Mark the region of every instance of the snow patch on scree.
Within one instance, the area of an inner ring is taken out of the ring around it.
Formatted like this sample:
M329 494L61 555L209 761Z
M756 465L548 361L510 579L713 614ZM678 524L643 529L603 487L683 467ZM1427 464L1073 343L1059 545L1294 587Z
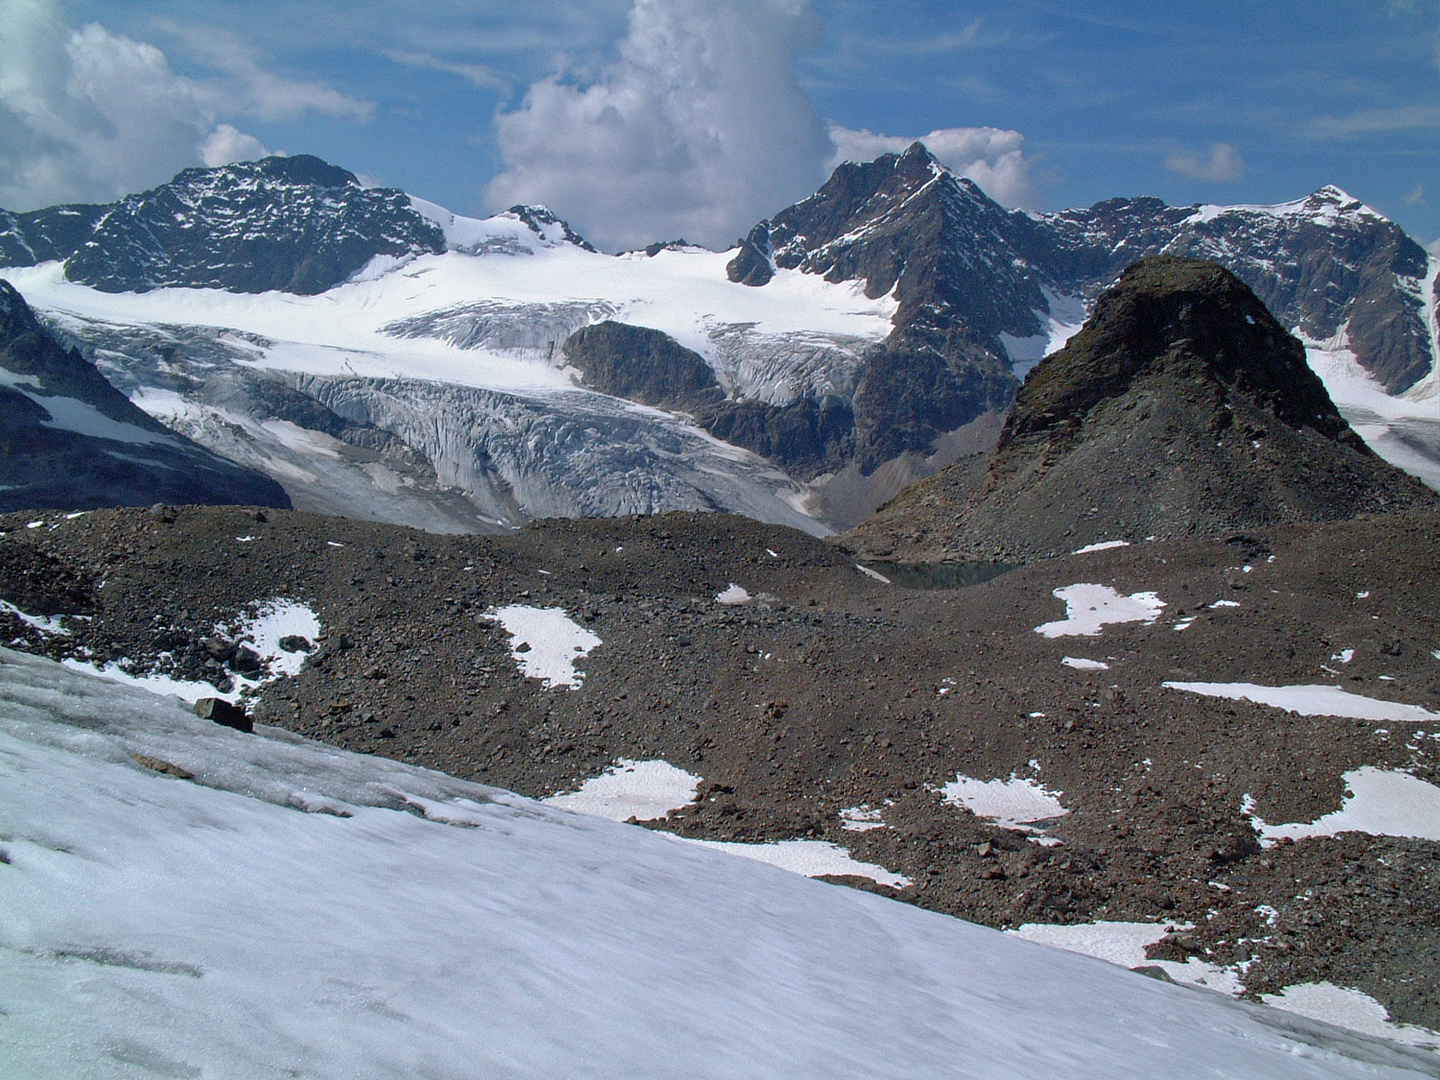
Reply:
M600 776L586 780L575 793L551 796L541 801L549 806L616 821L652 821L694 802L701 779L662 760L638 761L622 759ZM910 885L912 880L876 864L857 861L840 845L823 841L801 840L755 843L692 840L678 837L685 842L764 863L805 876L860 876L897 889Z
M1040 833L1043 829L1043 823L1070 813L1059 800L1063 792L1047 790L1033 779L1014 777L984 781L957 774L956 778L941 789L944 801L950 805L962 807L1004 829L1028 833Z
M715 596L715 602L721 605L738 605L746 603L752 598L749 592L742 587L733 583L729 583L727 588Z
M1077 555L1108 550L1128 546L1130 546L1130 541L1116 540L1093 543L1076 550L1072 553Z
M1407 773L1366 766L1342 774L1347 790L1340 808L1311 822L1271 825L1254 814L1254 801L1247 795L1242 809L1251 819L1261 837L1261 844L1267 847L1282 838L1330 837L1349 832L1440 841L1440 788Z
M545 690L560 687L578 689L583 681L583 673L575 670L575 662L603 643L599 637L573 621L562 608L542 608L526 605L508 605L488 613L486 617L501 624L511 638L511 655L525 677L542 679Z
M699 840L677 837L681 841L757 861L809 877L830 876L850 876L867 878L879 884L899 889L912 885L912 878L892 872L879 865L856 860L841 846L827 841L807 840L793 840L756 843Z
M621 758L601 775L585 780L574 793L553 795L540 801L548 805L578 813L618 821L649 821L663 818L670 812L693 803L702 778L661 760L636 761Z
M1026 940L1097 958L1127 968L1158 967L1177 983L1206 987L1235 997L1244 991L1237 968L1223 968L1192 956L1183 963L1146 958L1145 948L1160 941L1174 924L1134 922L1102 921L1087 924L1060 925L1050 924L1025 924L1009 932Z
M129 660L96 665L72 658L62 662L68 669L159 694L173 696L192 703L206 697L214 697L235 703L247 692L254 692L279 678L297 676L309 655L305 650L288 651L279 644L284 638L299 637L313 647L321 634L321 622L314 610L304 603L290 599L276 598L253 606L251 614L229 622L216 624L215 631L223 638L247 645L258 655L264 666L264 673L255 678L232 672L233 685L230 691L222 692L209 682L176 679L162 674L137 674L128 670Z
M1066 618L1036 626L1035 631L1049 638L1068 636L1097 636L1105 625L1130 622L1153 623L1166 605L1155 592L1139 592L1126 596L1120 594L1112 587L1094 584L1081 583L1054 590L1052 595L1066 603Z
M1264 1003L1304 1016L1370 1035L1428 1049L1440 1049L1440 1034L1421 1027L1393 1022L1383 1004L1358 990L1339 987L1327 982L1292 985L1278 994L1262 994L1261 999Z
M1078 657L1064 656L1061 661L1063 665L1079 670L1090 670L1095 671L1108 670L1110 666L1107 662Z
M1321 685L1269 686L1250 683L1214 683L1165 681L1162 686L1205 696L1248 701L1279 708L1306 716L1322 716L1396 722L1440 722L1440 715L1416 706L1357 695L1337 687Z

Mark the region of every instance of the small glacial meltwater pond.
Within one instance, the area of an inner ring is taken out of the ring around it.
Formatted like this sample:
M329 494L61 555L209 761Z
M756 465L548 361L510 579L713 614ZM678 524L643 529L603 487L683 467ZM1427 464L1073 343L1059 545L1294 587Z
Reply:
M894 585L909 589L955 589L984 583L1006 572L1017 568L1017 564L1001 563L923 564L913 564L871 561L864 564L881 575Z

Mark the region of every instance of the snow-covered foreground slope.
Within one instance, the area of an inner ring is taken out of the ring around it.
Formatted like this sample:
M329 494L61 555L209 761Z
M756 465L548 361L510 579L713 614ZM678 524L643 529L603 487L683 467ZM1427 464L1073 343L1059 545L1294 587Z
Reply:
M272 729L252 737L197 720L175 702L0 651L0 819L4 824L0 892L0 1074L15 1080L53 1076L306 1078L617 1077L1377 1077L1440 1073L1433 1058L1282 1013L1147 979L1097 961L1043 948L933 913L691 846L667 836L565 812L431 772L308 743Z

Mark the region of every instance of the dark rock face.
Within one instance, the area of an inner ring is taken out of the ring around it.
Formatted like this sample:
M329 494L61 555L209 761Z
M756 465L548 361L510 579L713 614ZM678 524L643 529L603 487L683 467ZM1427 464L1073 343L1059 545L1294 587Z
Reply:
M31 266L39 263L64 259L76 250L88 239L95 225L108 210L106 206L78 204L59 206L18 214L0 210L0 264L8 266Z
M763 221L755 226L742 242L738 253L727 265L727 277L733 282L750 286L763 286L773 278L775 269L773 245L770 234L771 222Z
M1213 263L1163 256L1138 261L1097 302L1094 315L1066 347L1043 361L1023 385L986 470L954 468L913 487L849 536L856 550L908 559L1029 559L1059 554L1097 541L1208 534L1295 521L1323 521L1433 505L1437 498L1421 484L1375 456L1343 420L1305 361L1304 351L1238 278Z
M9 510L49 508L74 509L164 503L240 504L290 507L284 488L268 478L219 457L165 428L130 402L75 350L65 348L40 324L22 297L6 282L0 280L0 509Z
M347 279L377 255L404 256L445 251L444 233L412 208L407 195L395 189L363 189L354 175L306 154L206 169L187 169L167 184L104 207L62 207L8 218L9 231L0 234L0 258L14 266L64 257L66 278L107 292L144 291L164 287L218 288L239 292L286 291L306 295L320 293Z
M700 356L660 331L606 320L580 329L565 342L563 349L566 360L584 374L585 384L600 391L656 407L691 412L720 403L724 396L709 365Z
M586 385L603 392L659 408L690 413L702 427L723 440L783 464L792 474L807 477L841 466L853 456L855 420L850 405L834 395L820 399L802 398L783 407L727 398L706 360L661 331L606 320L580 329L563 344L566 361L581 371Z
M783 406L728 400L706 410L699 418L706 429L719 438L752 451L772 461L783 462L790 474L806 479L841 468L853 457L855 417L852 407L841 398L833 395L822 398L802 398Z

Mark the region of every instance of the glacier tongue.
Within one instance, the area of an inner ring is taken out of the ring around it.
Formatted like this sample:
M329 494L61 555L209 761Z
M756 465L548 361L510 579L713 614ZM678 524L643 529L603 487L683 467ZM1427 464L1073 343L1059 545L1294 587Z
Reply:
M262 337L204 326L131 326L69 316L55 320L68 337L85 345L107 377L152 415L217 453L264 472L284 485L298 508L449 532L499 532L538 517L594 517L690 510L727 510L823 536L829 529L799 509L805 490L760 457L716 440L682 417L580 389L527 394L418 379L306 374L255 366L276 344ZM504 312L494 324L473 312L457 315L452 309L422 323L427 335L452 317L457 333L504 335L520 354L542 338L522 336L528 319ZM593 305L550 305L556 320L583 318Z
M441 485L459 489L486 514L502 518L505 505L518 505L529 517L591 517L662 513L674 510L725 510L824 536L829 529L797 508L804 490L760 457L715 440L693 425L661 411L580 390L537 397L403 379L385 380L296 376L297 387L345 419L391 432L431 460Z

